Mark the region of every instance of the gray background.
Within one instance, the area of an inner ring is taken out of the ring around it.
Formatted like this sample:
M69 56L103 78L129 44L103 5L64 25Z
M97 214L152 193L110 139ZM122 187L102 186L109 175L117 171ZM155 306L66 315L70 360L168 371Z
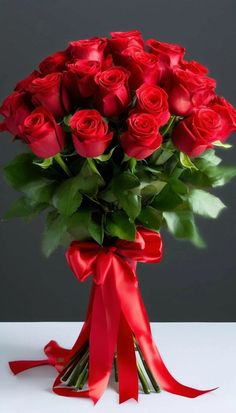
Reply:
M145 38L155 37L160 40L179 43L188 49L187 58L195 58L210 67L210 73L218 82L218 92L236 105L236 83L235 79L236 67L235 32L236 0L144 0L98 0L94 1L62 0L0 0L0 100L10 93L15 83L29 73L42 58L55 51L65 48L68 41L98 35L106 35L111 31L137 28L141 30ZM217 191L228 207L216 222L200 220L199 225L208 244L207 250L199 250L185 242L177 242L168 235L164 233L165 255L161 265L140 265L138 270L141 289L151 320L162 321L236 321L236 270L235 250L236 240L236 198L235 181ZM28 224L15 220L0 224L0 259L1 267L0 290L0 321L70 320L83 320L85 313L90 282L79 284L66 265L63 250L59 250L48 260L42 257L40 250L40 241L43 225L43 216ZM0 164L4 164L20 152L20 146L12 143L9 135L1 134ZM4 182L1 174L0 183L1 205L1 214L17 196ZM236 144L233 149L224 154L227 161L236 163ZM231 141L235 141L235 136L231 136Z

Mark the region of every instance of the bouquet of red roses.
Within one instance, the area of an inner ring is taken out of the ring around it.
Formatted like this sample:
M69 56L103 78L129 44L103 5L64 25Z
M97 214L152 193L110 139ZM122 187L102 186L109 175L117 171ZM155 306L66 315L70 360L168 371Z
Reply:
M70 350L61 348L54 340L45 346L46 360L9 362L14 373L42 364L53 364L59 372L53 387L57 394L75 397L90 397L95 403L105 390L114 364L116 379L119 383L120 402L133 398L138 399L138 385L140 380L145 393L162 388L170 392L189 397L195 397L206 392L190 388L177 382L168 371L153 341L146 311L139 291L136 270L137 262L158 263L163 255L160 231L165 226L177 239L188 239L198 246L205 245L193 220L196 214L215 219L225 206L220 199L205 190L223 185L236 175L236 167L221 166L221 160L215 153L216 148L229 148L225 141L236 128L236 111L229 102L215 93L216 81L207 75L208 69L196 61L188 61L184 59L185 48L151 39L144 41L140 32L136 30L128 32L112 32L110 38L98 37L70 42L65 50L54 53L39 64L39 68L17 84L13 92L5 100L0 109L3 120L0 125L1 131L9 131L27 150L5 166L5 175L8 183L22 194L6 213L6 218L20 217L28 220L43 211L47 213L42 245L43 251L48 257L59 244L68 245L66 256L70 267L80 282L93 275L93 283L86 320L75 344Z

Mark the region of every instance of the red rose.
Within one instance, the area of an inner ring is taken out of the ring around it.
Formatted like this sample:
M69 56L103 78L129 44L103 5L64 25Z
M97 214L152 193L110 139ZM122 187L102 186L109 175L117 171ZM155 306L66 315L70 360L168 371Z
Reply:
M149 113L155 116L157 121L160 126L166 124L170 117L170 114L168 104L168 96L164 90L157 86L144 84L136 90L137 102L135 110L136 111Z
M108 124L103 121L102 117L98 111L86 109L77 111L70 119L70 125L72 132L72 139L77 153L83 157L96 157L102 154L106 149L112 139L113 133L108 131Z
M69 43L69 47L68 49L71 55L74 59L83 59L97 61L103 62L102 61L104 57L104 51L107 45L107 39L105 38L94 37L89 39L74 41Z
M120 53L127 48L132 47L138 48L142 50L144 50L144 43L141 32L137 30L131 30L133 31L121 32L111 32L110 34L112 39L108 39L108 48L112 50L111 51L116 53Z
M62 73L55 72L47 75L41 78L35 78L32 82L28 87L28 91L32 94L32 101L34 105L39 106L43 106L49 111L50 111L57 120L64 116L70 108L70 103L67 95L64 88L62 86L62 81L63 77Z
M220 139L221 134L224 129L224 122L219 114L215 111L209 108L201 108L185 119L179 122L172 134L172 140L178 149L183 152L192 157L198 156L207 149L212 147L213 142Z
M136 48L129 48L122 51L123 65L128 69L130 73L129 82L131 89L137 89L140 85L144 83L151 84L157 84L160 79L161 72L161 68L157 56L153 54L140 50Z
M63 51L60 51L55 53L45 58L39 65L40 70L44 75L49 74L55 72L59 72L64 70L65 68L66 63L69 59L69 55L67 50Z
M79 59L73 63L67 64L67 70L73 74L72 81L74 92L77 96L78 100L78 92L81 97L86 98L90 97L94 93L96 88L96 84L94 78L97 73L101 71L101 66L100 62L91 60Z
M177 115L184 116L191 114L195 108L199 108L200 106L208 104L215 95L214 88L215 90L216 83L214 79L201 75L192 72L188 70L184 70L177 68L175 68L169 81L166 86L167 92L169 96L169 104L171 113L173 113Z
M28 116L25 119L23 123L20 128L23 139L28 145L32 151L35 155L41 158L48 158L54 156L62 150L63 150L65 143L65 133L62 128L58 125L50 112L43 107L38 107Z
M130 99L128 87L128 79L129 73L125 68L115 66L100 73L95 76L95 80L98 86L98 90L96 98L96 103L99 109L104 116L119 116L126 108L129 103Z
M194 73L201 75L206 75L208 72L208 68L203 65L200 63L196 61L192 60L193 61L188 61L182 60L180 64L180 66L183 70L187 71L188 70Z
M26 90L28 86L32 83L33 80L39 78L37 77L41 77L41 75L38 71L34 70L32 73L25 78L18 82L15 87L14 90L19 91Z
M160 42L155 39L150 39L145 43L149 46L151 53L155 54L159 57L159 61L168 66L172 68L180 63L183 57L185 52L184 48L176 44L172 44L163 42Z
M21 91L16 91L7 97L0 108L0 114L4 116L4 121L1 127L2 130L7 130L15 136L20 134L19 126L24 120L31 112L30 106L28 101L28 97L26 93Z
M120 138L121 144L125 152L128 156L133 157L139 160L143 159L149 156L158 148L159 148L162 142L162 138L159 132L159 126L154 115L146 113L134 113L129 117L127 121L128 125L128 130L121 135Z
M220 115L222 120L222 129L220 134L217 139L223 141L225 141L228 137L230 133L236 130L236 110L225 98L221 97L216 97L211 103L208 108L210 108Z

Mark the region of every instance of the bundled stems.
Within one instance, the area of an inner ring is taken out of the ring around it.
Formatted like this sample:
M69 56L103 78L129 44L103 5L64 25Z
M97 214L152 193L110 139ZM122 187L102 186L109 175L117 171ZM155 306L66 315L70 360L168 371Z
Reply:
M89 345L87 344L85 348L81 351L75 354L69 362L65 368L65 372L61 379L63 385L70 387L72 387L77 391L82 390L84 386L88 379L89 359ZM134 347L139 355L139 360L137 357L137 367L138 377L142 387L144 393L147 394L151 393L152 389L151 390L150 384L151 384L155 392L159 393L160 389L154 377L145 360L135 337L134 338ZM117 383L119 379L118 375L117 358L117 353L115 353L114 360L114 370L115 380Z

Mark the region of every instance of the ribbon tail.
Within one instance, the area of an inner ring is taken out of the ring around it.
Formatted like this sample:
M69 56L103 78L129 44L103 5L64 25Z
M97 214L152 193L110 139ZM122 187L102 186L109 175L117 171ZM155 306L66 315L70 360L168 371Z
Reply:
M119 272L119 279L118 283L121 285L116 289L120 292L121 308L131 329L135 335L146 362L151 371L161 388L171 393L191 398L193 398L212 391L216 389L200 390L186 386L178 382L171 374L166 367L154 342L152 337L149 320L140 293L137 281L133 271L129 265L123 259L123 264L121 261L120 263L124 270Z
M43 360L27 360L11 361L8 363L10 368L14 375L16 375L22 372L32 368L44 365L49 365L53 364L47 359L45 359Z
M118 337L117 352L118 369L119 389L119 403L123 403L127 400L132 398L138 401L138 379L136 359L134 344L133 334L122 312L121 311L120 325Z

